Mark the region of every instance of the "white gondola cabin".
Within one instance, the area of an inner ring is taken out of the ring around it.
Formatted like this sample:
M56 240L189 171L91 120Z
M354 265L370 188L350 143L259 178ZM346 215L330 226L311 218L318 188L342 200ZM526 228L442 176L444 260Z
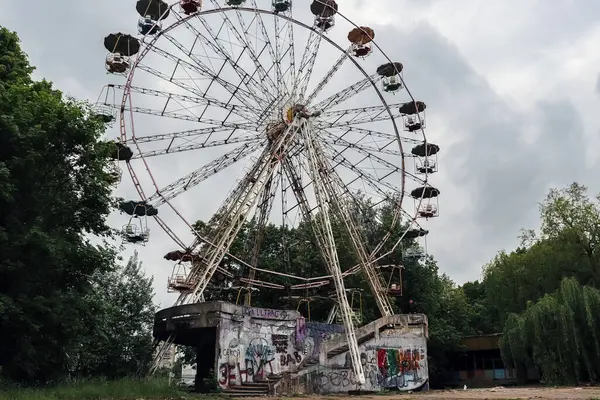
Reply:
M138 22L138 32L142 35L153 35L161 31L161 25L160 21L156 21L150 16L145 16L140 18Z
M121 233L123 243L136 244L140 244L144 245L148 242L149 238L149 229L142 224L141 219L139 224L135 224L132 219L129 224L123 226Z
M398 76L399 75L392 75L394 76L387 77L383 77L382 80L382 87L383 91L392 93L401 90L403 87L401 81Z
M419 207L418 212L419 217L427 219L437 217L438 215L438 207L436 204L428 203L427 204L423 204Z
M119 53L112 53L107 55L105 64L106 68L109 73L118 74L122 74L127 72L130 67L130 62L129 58Z
M426 158L415 158L415 171L420 174L430 174L434 173L438 171L437 166L438 166L436 158L424 157Z

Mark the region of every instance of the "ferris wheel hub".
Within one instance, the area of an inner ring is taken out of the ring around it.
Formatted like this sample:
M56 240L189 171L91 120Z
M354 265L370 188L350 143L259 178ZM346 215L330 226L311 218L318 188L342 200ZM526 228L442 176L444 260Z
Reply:
M321 115L321 110L311 110L303 103L297 103L292 106L284 108L284 120L287 125L289 125L293 122L296 117L302 118L304 119L315 118Z

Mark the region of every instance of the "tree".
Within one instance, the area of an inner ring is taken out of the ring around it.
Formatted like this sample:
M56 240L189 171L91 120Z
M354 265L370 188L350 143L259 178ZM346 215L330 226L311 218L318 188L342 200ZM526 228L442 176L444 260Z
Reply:
M90 302L98 306L91 315L92 319L88 325L88 332L83 336L86 340L82 343L72 370L73 375L81 377L90 377L101 376L109 378L117 378L146 372L152 357L152 324L156 308L153 302L152 278L144 275L139 259L136 251L124 267L98 277Z
M498 315L496 308L489 301L487 294L487 287L485 283L477 281L464 283L461 288L466 298L468 304L469 312L467 315L468 319L467 324L472 335L492 334L500 332L502 328L497 317Z
M521 246L510 253L500 252L491 263L484 267L484 281L479 285L463 286L472 292L473 303L485 305L481 314L492 318L480 321L490 327L498 323L503 326L502 353L506 364L520 371L533 367L539 370L544 381L551 383L597 382L600 371L598 362L600 345L596 332L598 308L600 304L600 255L597 250L600 239L600 209L599 198L589 198L585 186L574 183L562 189L552 189L540 206L541 227L539 231L527 230L523 232Z
M600 345L597 329L600 323L600 291L594 287L580 285L575 278L565 278L555 293L547 294L535 303L530 303L525 312L520 315L512 314L508 320L500 343L503 356L507 364L515 368L530 366L538 367L545 382L551 384L570 384L582 382L597 382L600 372Z
M538 234L527 230L526 239L521 247L510 253L500 252L491 263L484 267L484 282L487 310L492 315L493 319L503 325L510 313L520 313L525 310L529 301L536 301L548 293L553 293L559 288L563 277L573 277L582 284L596 286L600 283L598 274L600 262L598 250L600 239L600 207L597 199L594 201L588 197L584 186L575 183L561 190L552 189L540 206L541 228Z
M66 373L70 357L79 346L78 339L86 329L85 322L92 306L87 299L93 291L92 277L112 270L115 253L110 247L93 245L84 235L108 236L110 230L104 222L111 207L109 175L105 168L109 148L99 140L104 128L101 122L89 117L90 113L86 105L65 97L47 81L34 82L29 75L33 69L22 51L16 34L0 27L0 211L0 323L3 337L0 343L0 363L3 375L16 380L42 382L59 378Z

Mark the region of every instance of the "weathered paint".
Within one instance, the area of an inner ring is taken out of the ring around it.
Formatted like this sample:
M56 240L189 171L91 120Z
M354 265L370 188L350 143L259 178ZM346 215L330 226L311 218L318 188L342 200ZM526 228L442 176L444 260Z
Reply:
M428 386L428 369L426 339L424 335L419 333L391 330L382 332L379 338L374 338L359 346L361 359L366 379L365 385L360 389L367 391L378 391L386 389L397 389L407 391L426 390ZM318 371L311 377L312 391L319 393L345 392L356 389L356 380L350 364L350 358L346 352L330 359L327 365L328 369L322 369Z
M245 383L279 379L286 372L306 378L301 380L304 387L295 389L296 391L321 393L344 392L357 389L356 383L347 352L328 359L324 353L324 343L343 334L344 326L306 322L297 312L232 306L228 305L227 311L222 311L219 317L217 340L216 374L220 386L225 389ZM361 390L376 391L388 388L397 388L401 390L418 390L427 388L428 376L426 337L426 325L414 325L400 329L383 331L360 346L361 356L367 382Z
M302 361L303 355L302 348L297 348L296 343L297 327L300 316L297 312L278 310L243 307L238 307L230 317L226 314L221 316L218 335L217 379L222 388L250 382L255 382L278 376L285 372L290 371Z

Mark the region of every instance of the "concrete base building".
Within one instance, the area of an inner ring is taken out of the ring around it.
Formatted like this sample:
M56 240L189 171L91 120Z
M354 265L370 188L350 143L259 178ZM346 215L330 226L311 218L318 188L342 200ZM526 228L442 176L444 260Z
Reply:
M154 337L165 340L174 334L176 344L197 347L196 388L203 392L216 385L226 392L251 394L336 393L358 390L373 391L392 389L415 391L428 390L427 337L427 317L421 314L395 315L379 319L356 329L366 381L365 385L359 388L353 372L343 325L308 322L296 311L244 307L224 302L208 302L168 308L156 313Z

